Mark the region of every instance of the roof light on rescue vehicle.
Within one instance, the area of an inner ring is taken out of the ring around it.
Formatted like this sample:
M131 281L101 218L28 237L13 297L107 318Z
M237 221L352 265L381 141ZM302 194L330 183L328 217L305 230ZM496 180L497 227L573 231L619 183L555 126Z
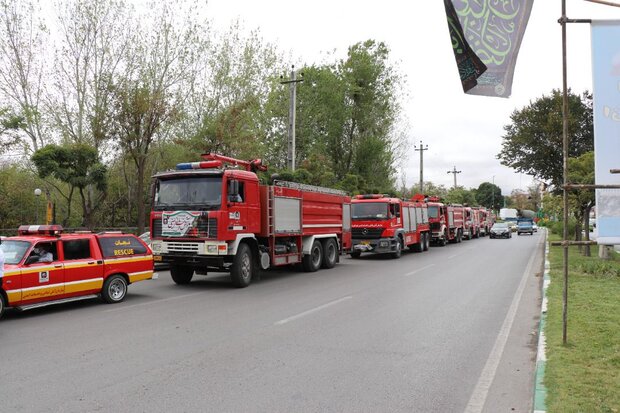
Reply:
M51 236L56 235L60 235L63 231L62 225L23 225L18 228L18 235L49 235Z
M221 168L224 162L217 160L213 160L211 161L194 162L188 163L180 163L176 165L176 169L179 170L203 169Z

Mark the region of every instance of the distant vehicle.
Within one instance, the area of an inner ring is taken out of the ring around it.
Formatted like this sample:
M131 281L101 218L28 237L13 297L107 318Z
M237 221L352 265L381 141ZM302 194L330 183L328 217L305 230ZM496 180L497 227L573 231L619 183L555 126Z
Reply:
M505 221L505 222L511 230L513 232L517 232L517 227L518 227L516 219L514 220L509 220Z
M150 231L146 231L138 237L149 246L150 249L151 245ZM169 264L162 262L154 262L154 268L157 269L169 269Z
M490 230L490 238L511 238L512 236L512 231L507 222L498 222L494 224Z
M517 209L509 208L502 208L499 213L500 219L505 220L514 219L515 221L518 217L518 213Z
M517 223L517 235L526 234L528 234L533 235L534 231L533 226L533 221L529 219L520 219Z
M532 224L533 230L535 232L537 232L538 228L537 224L535 223Z

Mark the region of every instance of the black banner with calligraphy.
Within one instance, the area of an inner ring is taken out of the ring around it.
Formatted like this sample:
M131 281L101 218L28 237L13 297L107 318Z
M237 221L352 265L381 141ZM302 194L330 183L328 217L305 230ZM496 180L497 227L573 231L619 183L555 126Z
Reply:
M477 80L479 76L487 70L487 68L478 56L473 51L465 39L464 33L455 8L451 0L444 0L450 36L452 42L452 46L464 92L468 91L477 85Z
M509 97L511 93L513 77L517 56L532 8L533 0L513 0L509 1L487 0L444 0L452 44L464 91L469 94L499 97Z

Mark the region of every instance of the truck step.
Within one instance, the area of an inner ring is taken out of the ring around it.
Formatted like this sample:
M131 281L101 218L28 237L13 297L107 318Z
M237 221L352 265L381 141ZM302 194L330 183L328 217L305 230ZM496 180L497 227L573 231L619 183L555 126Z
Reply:
M92 294L88 295L82 296L49 301L39 303L20 306L14 307L20 311L24 311L28 310L47 306L56 304L60 304L89 299L96 298L99 296L96 294Z

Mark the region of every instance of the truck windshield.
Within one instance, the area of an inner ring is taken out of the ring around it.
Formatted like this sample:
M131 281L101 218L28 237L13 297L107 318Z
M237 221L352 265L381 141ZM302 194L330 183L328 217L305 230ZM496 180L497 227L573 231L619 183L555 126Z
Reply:
M439 214L438 213L439 207L437 206L428 206L428 212L429 218L438 218Z
M222 176L210 177L200 176L202 177L187 177L172 179L161 180L157 183L154 201L154 209L159 210L173 210L185 208L191 208L200 210L219 209L221 205L222 187Z
M21 262L25 254L28 250L31 244L31 243L27 241L9 240L3 240L0 245L0 249L4 252L5 260L5 264L11 264L15 265Z
M388 203L383 203L376 202L374 203L352 203L352 220L377 220L386 219L388 216Z

